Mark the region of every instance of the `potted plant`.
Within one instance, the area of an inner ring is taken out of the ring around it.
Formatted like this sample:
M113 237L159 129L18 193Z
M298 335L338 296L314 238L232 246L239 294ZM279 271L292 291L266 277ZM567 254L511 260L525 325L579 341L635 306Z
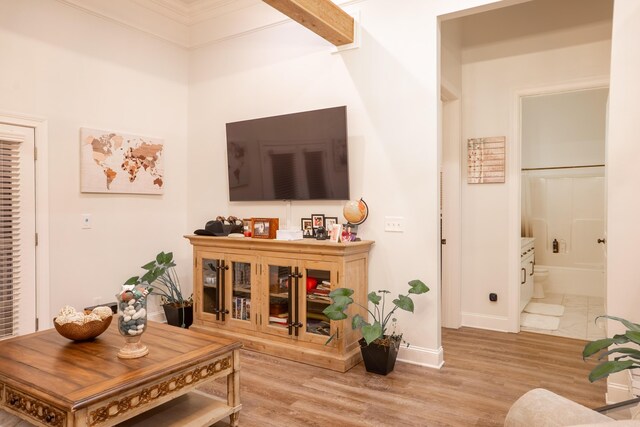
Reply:
M360 329L363 338L359 341L363 358L367 371L379 374L386 375L393 370L399 347L403 336L395 333L395 328L396 319L392 317L398 308L414 313L414 303L410 296L412 294L416 295L428 292L429 288L421 280L413 280L409 282L409 289L406 295L400 295L392 301L393 307L389 312L385 312L386 296L391 292L387 290L372 291L367 295L368 300L373 306L371 310L356 303L367 311L372 319L372 323L367 322L360 314L355 314L352 318L352 329ZM348 288L339 288L329 293L332 303L323 312L330 320L342 320L348 318L347 311L350 305L354 303L352 296L354 291ZM388 330L389 322L394 326L392 330ZM327 342L332 341L333 335Z
M640 350L635 345L640 344L640 325L619 317L609 316L600 316L621 322L627 329L624 334L617 334L610 338L601 339L588 343L583 350L583 360L599 353L598 360L606 359L595 367L589 374L589 380L593 382L600 379L605 378L614 373L626 370L632 370L640 367ZM616 347L609 349L610 346L615 345L625 344L631 342L635 347ZM608 360L608 356L617 354L613 360Z
M175 271L176 264L173 260L173 253L159 252L154 260L140 267L147 271L141 276L133 276L126 281L124 285L137 285L141 284L154 285L154 287L149 288L150 292L161 295L163 303L163 307L168 324L184 328L188 328L193 322L193 302L191 297L185 299L182 293L179 279Z

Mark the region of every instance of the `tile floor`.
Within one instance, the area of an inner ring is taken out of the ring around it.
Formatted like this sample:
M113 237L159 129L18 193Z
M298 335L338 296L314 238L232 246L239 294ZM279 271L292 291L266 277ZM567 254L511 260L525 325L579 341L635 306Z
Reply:
M547 293L544 298L530 300L533 302L564 305L565 309L564 313L560 320L558 330L553 331L524 327L520 330L525 331L581 339L589 341L599 339L606 338L604 326L604 319L598 320L598 325L595 322L596 317L605 314L604 305L604 298L600 297L590 297L578 295L558 294L553 294Z

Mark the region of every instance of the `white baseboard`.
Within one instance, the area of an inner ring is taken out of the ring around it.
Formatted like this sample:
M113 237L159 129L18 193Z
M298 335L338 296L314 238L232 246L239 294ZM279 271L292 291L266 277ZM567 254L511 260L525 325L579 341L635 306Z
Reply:
M397 361L413 364L421 366L439 369L443 366L444 362L443 357L443 350L441 346L438 350L412 346L408 347L401 345L397 359Z
M502 332L509 332L509 320L507 317L499 316L492 316L484 314L463 312L461 316L462 326L477 328Z
M635 396L630 393L628 385L612 383L607 384L607 391L605 395L605 400L607 404L611 404L615 403L620 402L634 398Z

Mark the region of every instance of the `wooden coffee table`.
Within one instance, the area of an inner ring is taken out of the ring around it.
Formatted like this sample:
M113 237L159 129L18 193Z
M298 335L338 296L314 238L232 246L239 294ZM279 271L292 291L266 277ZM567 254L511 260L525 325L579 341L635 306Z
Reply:
M114 319L109 329L93 341L77 343L62 337L53 329L14 338L0 342L0 408L38 426L59 427L86 426L112 426L135 417L125 424L133 425L178 426L207 426L229 415L231 426L237 426L239 412L241 408L239 396L239 355L240 343L154 322L149 322L141 341L149 348L149 355L136 359L120 359L115 355L124 344L124 338L117 332L117 319ZM227 380L227 402L196 391L196 387L225 376Z

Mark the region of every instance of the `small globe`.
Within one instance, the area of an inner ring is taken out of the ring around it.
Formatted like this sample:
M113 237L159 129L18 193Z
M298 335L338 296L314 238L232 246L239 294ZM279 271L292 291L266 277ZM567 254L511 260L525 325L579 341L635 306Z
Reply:
M350 224L357 225L361 224L367 219L368 215L368 205L361 199L357 201L348 201L345 205L343 209L343 214L345 218Z

